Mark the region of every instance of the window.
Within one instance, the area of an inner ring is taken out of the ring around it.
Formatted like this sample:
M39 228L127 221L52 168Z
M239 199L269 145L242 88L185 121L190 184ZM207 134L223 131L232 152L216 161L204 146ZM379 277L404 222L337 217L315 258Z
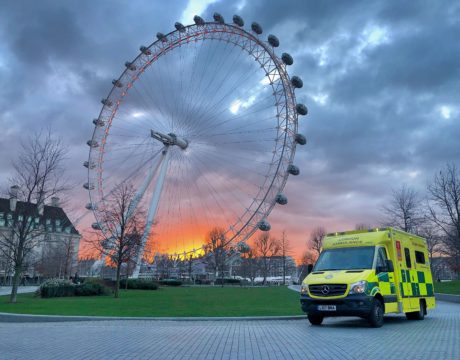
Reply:
M423 264L425 264L425 258L424 253L419 251L415 251L415 257L416 263Z
M50 225L51 224L51 220L50 219L46 219L46 225Z
M61 224L61 221L58 219L55 220L55 225L58 226L62 225Z
M385 248L381 247L378 250L376 267L386 268L386 263L387 257Z
M408 248L404 248L405 257L406 263L407 268L411 268L411 267L410 250Z

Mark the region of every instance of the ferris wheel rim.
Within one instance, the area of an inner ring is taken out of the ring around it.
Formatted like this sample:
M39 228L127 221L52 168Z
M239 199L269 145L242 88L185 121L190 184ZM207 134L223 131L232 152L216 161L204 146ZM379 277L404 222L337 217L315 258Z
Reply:
M268 216L276 204L275 195L267 200L270 192L273 188L275 180L279 177L278 192L284 188L289 175L287 168L292 162L295 152L295 142L294 137L297 133L298 125L298 117L295 110L296 102L294 90L290 84L290 79L280 60L269 46L258 37L239 27L230 24L214 22L206 22L202 25L192 24L180 29L174 30L163 36L168 38L179 34L178 40L182 40L180 34L194 29L212 27L219 29L221 33L236 35L253 42L259 46L265 56L268 56L275 66L282 85L285 99L285 118L286 126L281 148L281 154L276 162L271 162L267 172L268 175L274 163L277 168L271 178L271 182L264 192L262 200L252 209L259 194L257 194L250 206L244 212L252 214L246 222L228 241L232 241L239 238L245 240L251 236L257 229L257 223ZM107 101L114 100L117 105L115 110L111 112L110 121L107 126L103 139L106 140L109 135L111 123L117 110L132 84L139 79L140 75L160 57L189 41L181 41L166 49L162 46L155 60L151 60L147 65L135 71L131 82L125 85L123 97L111 98L119 87L115 83L106 98ZM99 196L98 203L104 200L102 177L102 163L104 151L99 149L99 159L97 167L99 171L97 192L93 196L93 189L88 189L91 204ZM193 34L193 41L223 40L205 36L210 33L205 32ZM158 39L144 49L150 50L156 46L165 44L163 39ZM131 75L129 67L127 67L116 81L122 81L124 77ZM147 54L141 51L130 64L135 64ZM111 107L104 103L99 114L98 119L104 118L104 111ZM88 161L91 165L94 149L90 147ZM88 168L88 183L90 183L93 169ZM246 50L248 54L254 56L252 50L248 50L245 46L240 46L242 50ZM238 223L239 219L225 231L230 232ZM287 165L280 177L280 168L283 162ZM93 132L92 140L94 140L98 129L97 124ZM280 112L277 106L278 127L280 125ZM97 221L98 219L97 210L92 209ZM275 140L275 149L280 140L278 136ZM269 73L266 68L261 64L267 77ZM244 229L250 229L247 233L240 236ZM256 216L259 220L251 222ZM269 83L273 87L274 80ZM196 37L203 34L202 38Z

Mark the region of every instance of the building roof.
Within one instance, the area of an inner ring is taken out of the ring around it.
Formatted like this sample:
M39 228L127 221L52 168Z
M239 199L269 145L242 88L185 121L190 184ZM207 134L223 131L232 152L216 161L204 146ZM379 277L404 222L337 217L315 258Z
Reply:
M20 201L17 201L16 210L15 212L10 211L10 199L4 198L0 198L0 213L6 214L4 216L5 220L8 213L15 217L21 215L39 217L39 223L45 226L51 226L51 232L57 232L56 228L60 227L63 229L70 226L70 233L73 234L80 235L62 208L48 205L44 206L43 215L38 215L37 204ZM60 226L56 225L56 220L60 220ZM47 224L47 219L51 223Z

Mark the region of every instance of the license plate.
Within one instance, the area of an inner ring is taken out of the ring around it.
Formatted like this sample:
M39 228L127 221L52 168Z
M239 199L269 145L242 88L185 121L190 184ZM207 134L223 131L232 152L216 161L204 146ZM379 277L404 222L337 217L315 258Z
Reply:
M321 311L336 311L336 305L318 305L318 310Z

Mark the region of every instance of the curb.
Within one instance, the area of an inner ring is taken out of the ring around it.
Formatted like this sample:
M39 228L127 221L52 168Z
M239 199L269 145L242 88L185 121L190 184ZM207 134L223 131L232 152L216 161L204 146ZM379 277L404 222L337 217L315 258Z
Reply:
M435 296L436 300L450 302L456 303L460 303L460 295L448 294L439 293L435 293Z
M307 319L307 315L287 316L261 316L239 317L115 317L93 316L72 316L50 315L35 315L27 314L5 313L0 313L0 322L9 322L20 323L31 322L35 323L44 322L65 322L88 321L118 321L122 320L153 321L263 321L286 320L302 320Z

